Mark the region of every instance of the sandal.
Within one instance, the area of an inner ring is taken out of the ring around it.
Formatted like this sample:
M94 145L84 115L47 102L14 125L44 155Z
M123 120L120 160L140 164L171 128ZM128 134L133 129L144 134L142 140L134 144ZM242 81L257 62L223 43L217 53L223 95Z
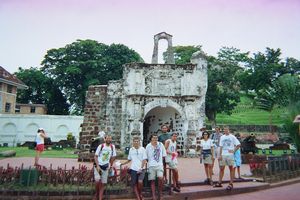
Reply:
M217 182L219 183L214 184L213 187L223 187L221 183Z
M233 189L233 184L231 183L230 182L226 189L227 190L229 191Z

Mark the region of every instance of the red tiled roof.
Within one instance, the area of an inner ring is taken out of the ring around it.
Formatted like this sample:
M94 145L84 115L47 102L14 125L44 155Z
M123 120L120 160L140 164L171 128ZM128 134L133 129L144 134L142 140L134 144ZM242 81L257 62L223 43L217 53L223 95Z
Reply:
M19 88L27 88L27 87L23 82L13 75L11 74L6 70L2 67L0 65L0 81L3 82L9 83L18 87Z

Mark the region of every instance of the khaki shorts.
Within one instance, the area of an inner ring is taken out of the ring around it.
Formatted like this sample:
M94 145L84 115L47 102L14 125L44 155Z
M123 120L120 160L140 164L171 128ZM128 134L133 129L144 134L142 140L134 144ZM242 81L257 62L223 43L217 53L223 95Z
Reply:
M109 171L109 169L105 170L100 169L102 173L101 172L101 176L99 173L96 168L95 166L94 168L94 178L96 182L97 180L97 182L101 180L102 183L107 183Z
M167 162L167 166L168 165L170 169L177 169L177 163L173 162L175 161L169 161L171 162Z
M233 154L231 155L222 155L222 160L219 161L219 166L227 166L225 165L230 166L234 166L234 156Z
M163 175L164 169L163 171L163 166L152 166L147 170L149 170L148 179L149 180L154 180L158 177L161 177L162 179Z
M214 157L216 160L219 156L220 151L220 147L214 147L214 151L213 155L214 153Z

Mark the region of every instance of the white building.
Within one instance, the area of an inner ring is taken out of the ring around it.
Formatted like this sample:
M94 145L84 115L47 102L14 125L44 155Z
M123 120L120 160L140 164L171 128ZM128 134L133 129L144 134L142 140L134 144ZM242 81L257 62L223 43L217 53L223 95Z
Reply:
M69 116L53 115L49 115L11 114L0 114L0 143L3 147L3 145L13 146L17 146L17 144L22 144L27 141L34 141L36 136L37 130L40 127L44 128L47 134L53 142L57 142L60 140L66 139L68 133L72 133L73 136L75 136L77 143L79 140L79 133L81 129L80 126L83 121L83 116Z

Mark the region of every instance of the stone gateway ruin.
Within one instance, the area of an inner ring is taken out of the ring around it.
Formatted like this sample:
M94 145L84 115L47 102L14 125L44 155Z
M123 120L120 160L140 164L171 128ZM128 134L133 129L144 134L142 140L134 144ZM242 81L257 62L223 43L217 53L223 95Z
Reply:
M148 144L150 135L154 133L160 134L160 129L161 125L165 124L169 126L170 132L176 132L179 136L178 138L179 150L184 156L189 150L196 148L196 139L205 118L205 97L207 89L207 63L206 56L201 52L197 52L193 54L190 64L180 65L175 64L172 48L172 35L163 32L154 36L154 49L151 64L141 63L128 63L123 66L123 79L115 81L109 81L108 85L98 85L90 86L87 92L84 114L84 119L80 136L80 145L81 149L85 150L90 149L91 139L97 136L98 132L102 130L112 135L117 148L123 149L127 147L131 146L131 138L137 134L141 137L144 145ZM168 41L167 60L166 64L158 64L158 44L160 39L164 39Z

